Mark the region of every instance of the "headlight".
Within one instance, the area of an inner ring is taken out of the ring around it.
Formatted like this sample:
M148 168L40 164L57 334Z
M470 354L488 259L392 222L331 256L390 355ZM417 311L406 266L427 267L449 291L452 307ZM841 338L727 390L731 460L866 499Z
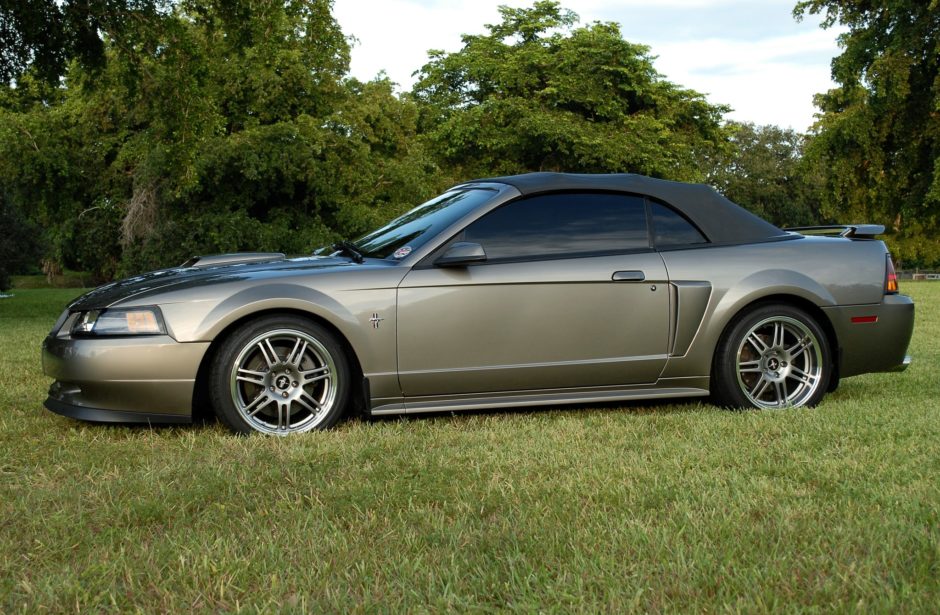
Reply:
M155 307L145 308L109 309L80 312L70 331L71 335L78 337L101 336L152 335L160 335L165 333L165 326L159 309Z
M55 335L59 333L60 329L64 326L70 315L70 311L66 308L59 317L53 326L51 332L50 330L50 335Z

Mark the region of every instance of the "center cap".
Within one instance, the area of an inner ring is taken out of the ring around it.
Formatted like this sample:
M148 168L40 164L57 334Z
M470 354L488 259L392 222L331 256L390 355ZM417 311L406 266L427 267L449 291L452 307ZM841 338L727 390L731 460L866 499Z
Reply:
M283 390L289 388L291 380L287 376L281 375L275 381L275 385L278 389Z
M771 357L767 362L767 367L771 370L776 370L779 368L780 364L779 360L775 357Z

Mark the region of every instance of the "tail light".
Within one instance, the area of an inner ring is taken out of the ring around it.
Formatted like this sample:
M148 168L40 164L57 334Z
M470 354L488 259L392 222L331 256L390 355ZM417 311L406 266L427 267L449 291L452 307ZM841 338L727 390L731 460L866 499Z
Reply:
M890 254L886 254L887 263L884 289L884 293L887 295L898 294L899 291L898 280L894 264Z

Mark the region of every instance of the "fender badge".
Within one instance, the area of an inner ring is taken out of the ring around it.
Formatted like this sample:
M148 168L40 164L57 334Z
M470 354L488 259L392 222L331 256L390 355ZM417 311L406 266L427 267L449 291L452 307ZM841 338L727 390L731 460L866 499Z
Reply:
M380 318L378 314L374 312L369 320L372 324L372 328L376 330L379 326L379 323L384 320L384 318Z
M393 253L393 258L400 259L405 257L412 252L412 248L409 246L405 246L398 249Z

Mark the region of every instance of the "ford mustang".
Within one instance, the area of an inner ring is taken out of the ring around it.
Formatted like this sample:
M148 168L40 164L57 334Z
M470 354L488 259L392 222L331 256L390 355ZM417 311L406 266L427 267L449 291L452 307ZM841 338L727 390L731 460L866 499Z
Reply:
M896 274L885 244L875 238L885 228L872 225L780 229L734 204L708 186L665 181L631 174L591 175L536 173L478 180L456 186L371 233L300 259L277 253L243 253L195 257L180 266L113 282L79 297L66 308L43 343L43 370L54 379L45 407L76 419L107 422L181 423L209 408L228 428L241 433L285 434L328 428L352 410L373 415L706 396L725 408L813 407L844 378L863 373L905 369L914 316L913 301L899 292Z

